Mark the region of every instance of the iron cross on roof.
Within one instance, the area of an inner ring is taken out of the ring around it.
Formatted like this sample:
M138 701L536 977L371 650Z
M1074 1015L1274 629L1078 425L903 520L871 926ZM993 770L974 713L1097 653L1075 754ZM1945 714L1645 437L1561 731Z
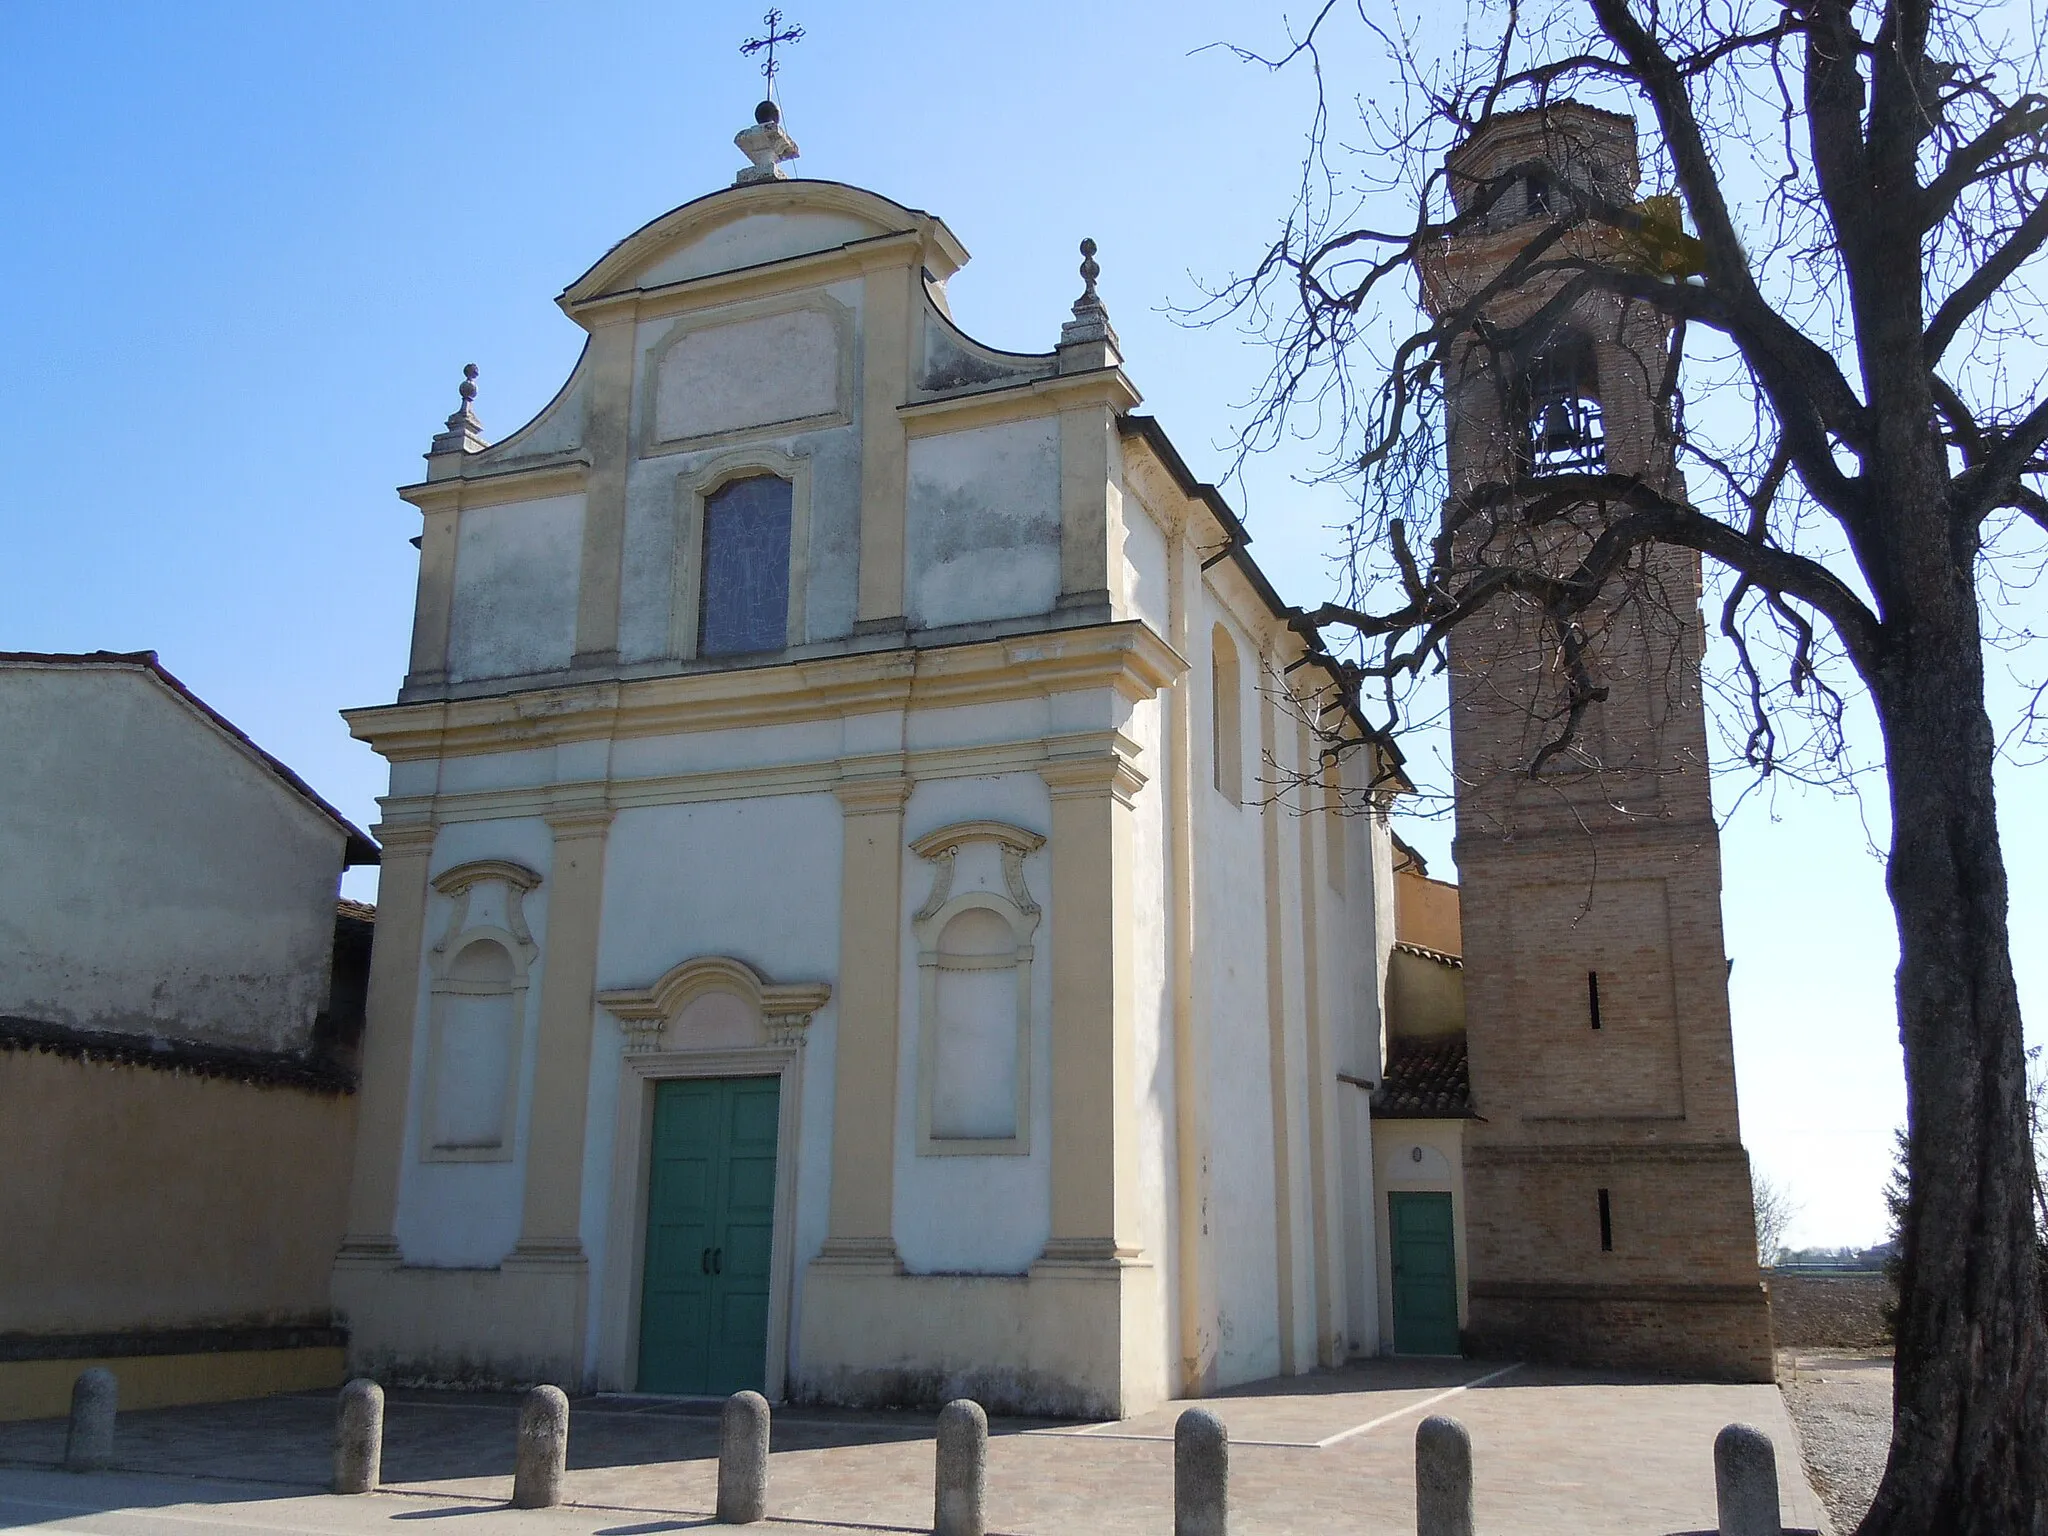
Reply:
M792 25L785 29L782 25L784 15L778 7L767 11L764 16L766 36L745 40L739 49L744 56L750 57L765 50L767 57L762 66L762 72L767 82L767 92L772 100L780 66L776 59L777 44L793 44L802 39L805 34L802 25Z

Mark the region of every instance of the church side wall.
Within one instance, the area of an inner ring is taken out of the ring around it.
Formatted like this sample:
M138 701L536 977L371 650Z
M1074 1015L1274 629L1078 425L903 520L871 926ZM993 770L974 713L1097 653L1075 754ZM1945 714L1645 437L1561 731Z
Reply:
M1211 1148L1210 1229L1217 1293L1217 1374L1219 1385L1258 1379L1281 1371L1273 1103L1266 943L1268 898L1260 811L1254 806L1232 801L1205 772L1193 787L1198 904L1195 952L1208 1034L1208 1115ZM1205 584L1191 610L1189 687L1194 688L1196 741L1206 745L1217 739L1209 681L1213 662L1212 633L1219 623L1234 635L1240 657L1256 657L1253 643ZM1251 677L1239 673L1240 718L1253 726L1239 741L1243 784L1250 787L1257 779L1257 702ZM1203 750L1197 761L1213 765L1212 752Z

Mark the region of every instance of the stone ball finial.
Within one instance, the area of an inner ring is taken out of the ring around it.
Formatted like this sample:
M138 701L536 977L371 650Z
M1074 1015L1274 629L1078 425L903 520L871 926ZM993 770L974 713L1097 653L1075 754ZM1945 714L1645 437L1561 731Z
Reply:
M756 123L762 125L779 123L781 116L779 107L774 101L765 99L757 104L754 113Z
M459 395L466 405L475 401L478 392L475 382L481 370L473 362L463 366L463 381L459 387Z
M1097 299L1096 283L1101 271L1099 264L1094 260L1098 247L1092 238L1083 238L1078 247L1083 258L1079 271L1084 280L1083 303Z

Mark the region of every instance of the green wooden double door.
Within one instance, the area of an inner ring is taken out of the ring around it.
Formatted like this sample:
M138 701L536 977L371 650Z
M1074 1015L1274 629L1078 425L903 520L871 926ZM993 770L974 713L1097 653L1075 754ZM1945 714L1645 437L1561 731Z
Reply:
M720 1395L764 1387L773 1245L780 1079L770 1077L661 1081L656 1086L641 1311L637 1388L644 1392Z
M1448 1193L1392 1192L1388 1194L1393 1285L1394 1347L1397 1354L1456 1355L1460 1353L1452 1198Z

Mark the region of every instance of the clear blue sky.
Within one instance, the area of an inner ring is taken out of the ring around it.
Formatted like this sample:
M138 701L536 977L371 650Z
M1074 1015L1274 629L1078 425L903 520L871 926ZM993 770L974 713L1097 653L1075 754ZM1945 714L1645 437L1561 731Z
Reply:
M337 710L392 698L408 648L417 514L394 497L454 402L460 366L478 362L487 436L502 437L541 407L566 375L582 337L550 300L613 242L667 208L729 183L760 81L735 45L759 28L761 1L312 5L180 3L0 7L0 414L10 445L0 464L0 649L147 649L361 823L374 821L381 763L345 732ZM994 345L1045 350L1077 290L1075 242L1093 235L1131 374L1198 474L1221 475L1235 411L1257 388L1264 353L1230 332L1182 329L1163 310L1253 259L1289 200L1310 95L1305 75L1271 76L1201 44L1280 41L1273 6L1217 0L1073 8L1009 3L952 7L800 0L789 8L810 34L789 56L782 94L804 174L856 182L943 215L976 257L951 287L959 319ZM1805 1204L1795 1241L1875 1241L1890 1131L1904 1116L1889 978L1896 954L1882 884L1883 805L1789 791L1744 805L1727 832L1727 909L1743 1118L1750 1148ZM1326 527L1343 509L1267 463L1240 495L1261 559L1285 595L1309 603L1325 592ZM2048 1004L2041 770L2006 776L2003 811L2022 987L2038 1016ZM1427 823L1403 831L1447 871L1447 829ZM374 895L374 872L356 873L349 893ZM1386 90L1362 71L1343 91Z

